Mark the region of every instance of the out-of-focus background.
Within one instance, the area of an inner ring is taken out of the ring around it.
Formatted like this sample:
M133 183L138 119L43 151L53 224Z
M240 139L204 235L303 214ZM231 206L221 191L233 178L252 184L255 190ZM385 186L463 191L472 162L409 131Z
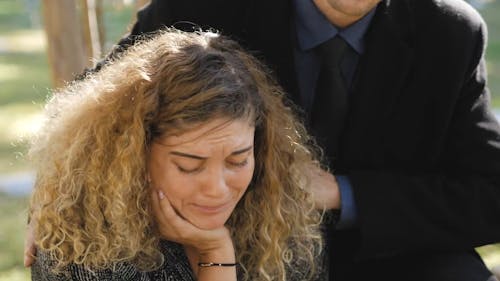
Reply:
M25 158L26 148L26 140L40 125L40 111L49 93L50 88L61 86L64 80L70 80L72 75L87 66L91 66L93 62L107 53L123 34L127 32L133 21L138 8L148 2L147 0L0 0L0 281L11 281L30 280L29 270L23 267L23 246L27 204L34 177L29 164ZM489 74L489 84L492 94L492 103L497 115L500 116L500 0L468 0L482 14L489 27L489 40L487 56L487 63ZM481 247L479 251L490 268L500 267L500 244Z

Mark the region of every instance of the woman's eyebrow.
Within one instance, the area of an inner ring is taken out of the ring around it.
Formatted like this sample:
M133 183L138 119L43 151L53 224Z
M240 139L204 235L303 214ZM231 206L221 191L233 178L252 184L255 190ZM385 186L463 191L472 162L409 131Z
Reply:
M244 153L251 150L253 147L253 145L249 145L251 146L235 151L230 154L232 155L236 155Z
M170 154L183 157L188 158L199 160L205 160L209 157L205 157L197 155L190 154L178 151L171 151ZM231 154L232 156L241 154L251 150L253 147L253 145L249 145L251 146L232 152Z
M208 157L197 156L199 155L194 155L177 151L171 151L170 154L171 154L183 157L199 160L206 160L207 158Z

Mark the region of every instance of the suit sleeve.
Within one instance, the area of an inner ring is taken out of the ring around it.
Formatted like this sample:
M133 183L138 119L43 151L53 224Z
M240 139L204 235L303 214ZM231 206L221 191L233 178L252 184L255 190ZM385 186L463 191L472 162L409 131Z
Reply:
M355 198L358 207L361 236L361 249L359 254L363 257L390 256L400 253L430 250L445 251L468 250L475 247L500 241L500 127L490 109L490 95L486 85L486 75L484 53L486 39L486 26L482 21L474 35L476 40L474 53L470 57L458 98L454 102L453 111L446 134L446 138L442 155L438 155L439 169L434 172L408 171L404 172L363 170L351 171L350 178L354 188Z

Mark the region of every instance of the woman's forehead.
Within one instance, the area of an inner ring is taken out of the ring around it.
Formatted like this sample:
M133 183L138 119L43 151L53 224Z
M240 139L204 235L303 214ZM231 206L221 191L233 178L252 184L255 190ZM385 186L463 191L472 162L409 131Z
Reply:
M177 147L194 148L198 145L205 145L222 143L228 145L243 145L253 141L254 133L254 124L250 120L244 119L230 120L222 118L216 118L203 123L198 124L187 129L175 133L166 134L154 142L156 142L168 147L176 146Z

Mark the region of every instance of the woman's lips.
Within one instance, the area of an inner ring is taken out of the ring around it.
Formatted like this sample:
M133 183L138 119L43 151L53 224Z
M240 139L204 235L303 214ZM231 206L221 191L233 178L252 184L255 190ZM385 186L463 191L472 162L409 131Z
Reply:
M230 202L225 203L216 205L205 205L193 204L194 207L200 211L204 213L210 214L214 214L219 213L226 210L230 205Z

